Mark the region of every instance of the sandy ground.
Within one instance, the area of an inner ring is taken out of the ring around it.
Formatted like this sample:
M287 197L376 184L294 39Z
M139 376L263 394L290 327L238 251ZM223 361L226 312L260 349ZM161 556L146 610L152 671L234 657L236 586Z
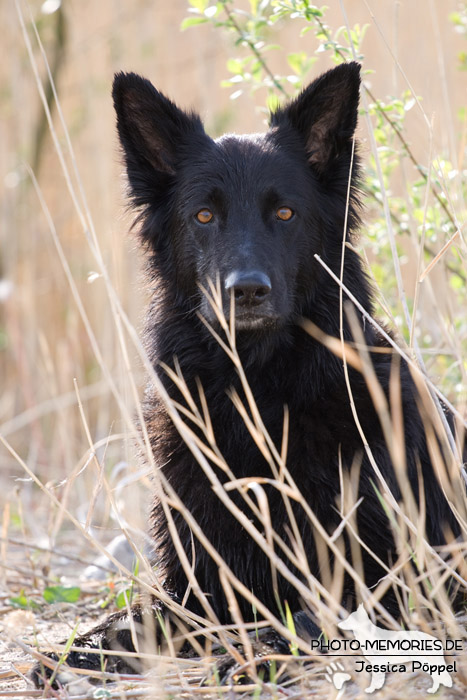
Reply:
M79 621L78 634L83 633L108 613L100 608L106 592L106 583L101 581L84 581L78 577L83 568L79 562L66 566L67 583L81 586L81 595L78 603L56 603L45 606L42 596L44 581L39 580L42 573L28 560L29 569L25 564L24 550L13 548L9 550L9 574L1 581L0 598L0 697L33 698L42 697L44 693L36 690L27 676L34 662L23 646L38 646L43 652L67 638ZM233 698L244 697L267 698L307 698L347 700L368 697L364 690L369 684L369 674L356 672L358 657L330 658L316 660L306 669L293 667L288 676L295 679L277 686L265 684L261 692L251 686L200 687L200 680L206 678L210 667L205 661L198 659L187 660L173 659L158 660L147 676L126 680L118 685L110 683L106 687L91 685L82 678L63 677L72 683L58 693L53 690L53 697L81 699L105 697L132 698L136 697L155 698ZM387 673L384 688L375 692L374 697L383 700L407 698L418 700L428 697L431 680L427 673L408 673ZM467 696L467 645L456 659L457 672L452 674L452 688L441 687L436 696L445 700L464 700ZM32 605L41 606L30 610L14 609L10 597L18 596L22 590ZM343 677L335 674L347 673L346 681L339 691L339 682ZM60 575L64 562L58 562L56 575ZM343 668L336 665L342 663Z
M33 663L31 657L13 640L13 636L21 642L29 644L34 643L32 623L38 639L47 639L50 643L62 641L70 632L70 624L76 618L65 610L58 611L50 620L26 611L8 611L4 609L0 626L0 696L30 698L43 696L33 686L27 675ZM134 682L119 685L110 684L105 687L110 697L133 698L138 690L139 697L183 697L188 698L213 697L248 697L254 694L253 688L241 686L233 690L214 688L203 691L199 686L199 679L205 676L205 666L197 660L193 660L192 664L181 667L176 671L175 666L156 669L156 673L145 678L137 677ZM287 684L275 691L271 686L265 686L261 697L283 697L304 698L312 696L321 700L329 698L363 698L368 696L364 691L369 681L369 674L356 674L351 667L356 665L352 659L346 658L341 661L351 677L340 692L325 676L331 677L342 669L318 662L307 672L297 679L297 683ZM429 697L428 690L431 684L430 677L423 673L392 674L386 676L385 686L373 696L382 700L409 698L416 700ZM467 696L467 652L457 659L457 673L453 674L453 688L441 687L436 696L445 700L464 700ZM73 683L59 693L59 697L68 698L100 697L96 694L97 688L80 679L72 679ZM82 621L81 632L89 627L90 620Z

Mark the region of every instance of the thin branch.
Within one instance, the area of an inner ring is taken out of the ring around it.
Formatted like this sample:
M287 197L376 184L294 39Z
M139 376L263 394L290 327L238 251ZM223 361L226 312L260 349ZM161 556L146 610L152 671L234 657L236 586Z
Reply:
M228 6L227 1L223 5L226 14L232 27L233 27L240 37L248 46L253 54L259 62L261 66L274 85L284 96L288 97L287 93L281 84L274 75L256 46L245 34L243 30L238 23Z
M396 135L410 160L413 165L419 172L425 181L428 182L428 177L424 170L423 166L419 163L409 145L403 134L396 124L391 118L386 111L381 108L380 101L374 95L370 89L363 83L363 88L370 99L375 105L378 111ZM431 184L431 191L442 208L448 218L455 228L458 228L455 218L446 205L434 184ZM320 29L328 41L333 41L326 26L319 18L314 16L314 18ZM345 61L346 57L340 49L335 46L335 52Z

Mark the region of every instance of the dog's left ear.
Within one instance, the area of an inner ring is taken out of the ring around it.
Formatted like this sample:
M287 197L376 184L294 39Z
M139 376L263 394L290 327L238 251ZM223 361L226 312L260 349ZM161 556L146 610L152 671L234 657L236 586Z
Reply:
M333 160L343 154L350 152L352 139L357 123L360 80L360 65L355 62L342 64L320 76L312 83L293 101L271 115L271 128L277 127L280 134L282 128L293 127L302 138L309 162L320 174L324 173Z

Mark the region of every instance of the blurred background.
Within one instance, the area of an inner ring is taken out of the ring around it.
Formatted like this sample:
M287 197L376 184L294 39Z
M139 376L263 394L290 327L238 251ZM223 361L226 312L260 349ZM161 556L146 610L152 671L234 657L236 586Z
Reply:
M59 537L77 546L76 531L57 503L62 502L81 524L109 539L116 528L108 495L113 494L122 513L133 525L144 527L145 501L138 483L148 484L133 447L131 419L135 404L134 384L141 393L146 374L137 350L124 329L102 271L102 264L129 320L141 331L148 294L144 273L144 258L130 229L132 217L125 207L124 184L110 95L113 72L123 69L141 73L180 105L199 110L212 136L227 131L262 131L265 127L265 105L275 89L259 85L251 92L237 63L252 52L237 42L239 36L215 26L207 4L177 0L68 0L24 3L20 0L0 3L3 51L0 66L0 146L1 218L0 241L0 489L4 536L15 532L51 547ZM425 173L436 156L441 164L436 174L444 197L459 223L465 217L461 176L465 170L467 82L465 68L467 18L465 4L456 0L331 0L324 19L334 38L342 24L368 26L360 47L367 85L379 100L402 99L404 137ZM459 243L433 270L431 291L422 293L417 306L421 318L417 332L428 364L454 404L462 408L465 397L465 341L466 337L465 250ZM400 198L420 180L420 174L403 155L404 147L380 136L381 157L390 152L387 180L398 233L405 230L413 236L397 240L402 277L410 309L414 303L418 253L412 237L419 238L423 219L430 219L426 232L431 261L455 233L457 224L425 215L432 199L423 180L417 201L402 205ZM335 53L325 49L314 31L302 33L305 23L299 17L277 22L265 29L268 43L279 46L266 54L271 72L282 76L288 94L334 64ZM378 200L379 186L373 185L360 247L373 264L373 273L403 334L405 321L393 272L386 227ZM362 117L360 131L363 157L371 173L376 169L367 122ZM72 145L72 154L51 89L36 30L49 64ZM55 132L52 138L37 84L44 90ZM27 468L56 496L56 502L40 490ZM180 30L186 17L210 20ZM234 3L235 8L249 11L259 3ZM302 53L313 59L306 72ZM377 134L378 116L371 116Z

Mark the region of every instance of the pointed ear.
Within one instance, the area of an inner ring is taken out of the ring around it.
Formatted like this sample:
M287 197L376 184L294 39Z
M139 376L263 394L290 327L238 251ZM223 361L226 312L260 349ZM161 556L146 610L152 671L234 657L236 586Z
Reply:
M275 127L279 130L292 126L301 136L310 164L315 167L319 174L323 174L334 158L338 158L341 154L350 152L352 139L357 123L360 80L360 65L354 61L346 64L342 64L320 76L312 83L294 100L288 105L271 115L271 127Z
M198 136L207 139L202 123L198 115L184 112L167 98L155 89L149 81L133 73L117 73L114 79L112 95L117 116L117 127L120 140L124 153L132 193L137 203L144 203L146 191L150 189L148 179L154 186L154 181L158 177L164 179L175 174L181 151L189 139L194 139Z

